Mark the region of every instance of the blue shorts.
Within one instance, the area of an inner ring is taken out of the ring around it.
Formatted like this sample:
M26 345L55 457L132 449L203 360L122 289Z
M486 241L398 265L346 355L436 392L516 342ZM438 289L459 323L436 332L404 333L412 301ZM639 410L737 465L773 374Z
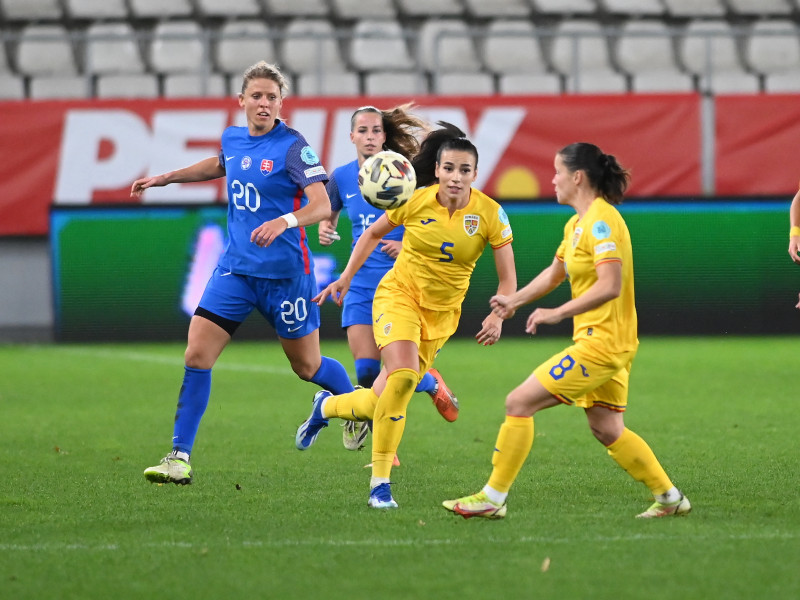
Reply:
M316 293L316 282L313 274L284 279L270 279L234 274L218 266L209 280L199 304L199 308L234 322L241 323L255 308L259 311L282 338L294 339L303 337L318 329L320 325L320 314L318 305L310 300Z
M342 315L341 319L342 327L346 328L352 325L356 325L360 324L372 326L372 309L375 292L375 288L357 287L351 287L348 291L344 298Z

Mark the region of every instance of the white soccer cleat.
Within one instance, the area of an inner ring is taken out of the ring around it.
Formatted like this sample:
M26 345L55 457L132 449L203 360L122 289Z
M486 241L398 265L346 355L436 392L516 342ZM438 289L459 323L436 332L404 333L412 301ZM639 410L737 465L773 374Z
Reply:
M193 472L189 461L177 457L174 451L161 460L160 464L146 469L145 468L144 475L147 480L154 483L174 483L180 485L192 484L192 480Z
M342 423L343 430L342 434L344 447L348 450L353 451L359 450L364 447L368 435L370 430L368 422L348 421Z
M688 514L691 510L691 505L687 497L682 495L680 500L676 502L667 504L656 502L650 506L647 510L637 515L636 518L656 518L670 516L683 516Z
M500 505L493 503L488 497L485 492L482 491L475 494L457 499L443 501L442 506L448 510L460 515L465 518L478 517L493 519L501 519L506 515L507 505L504 503Z

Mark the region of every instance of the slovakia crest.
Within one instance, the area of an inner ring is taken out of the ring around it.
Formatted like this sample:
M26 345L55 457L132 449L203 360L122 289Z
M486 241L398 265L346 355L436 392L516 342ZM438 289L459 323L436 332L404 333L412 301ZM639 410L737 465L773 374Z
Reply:
M260 171L263 175L267 175L272 171L273 167L273 161L266 159L262 159L260 166Z
M465 232L470 236L474 235L477 231L480 223L480 216L473 214L469 214L464 216L463 220L464 228Z

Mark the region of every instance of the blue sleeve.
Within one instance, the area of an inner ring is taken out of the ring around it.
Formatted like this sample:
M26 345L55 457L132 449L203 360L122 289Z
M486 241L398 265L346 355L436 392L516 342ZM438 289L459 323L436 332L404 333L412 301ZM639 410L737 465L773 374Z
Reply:
M340 212L344 207L339 190L336 175L335 171L326 185L326 190L330 199L332 212Z
M286 157L286 169L289 176L293 183L301 189L305 189L309 185L316 182L328 182L328 177L327 172L321 164L318 156L302 137L301 137L289 147Z

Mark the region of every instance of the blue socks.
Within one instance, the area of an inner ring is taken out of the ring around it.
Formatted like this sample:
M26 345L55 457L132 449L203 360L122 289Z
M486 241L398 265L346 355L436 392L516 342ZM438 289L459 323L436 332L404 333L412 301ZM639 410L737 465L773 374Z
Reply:
M371 388L375 380L378 376L380 374L381 366L380 360L376 359L364 358L355 360L355 370L357 383L364 388Z
M197 369L185 366L185 372L178 400L173 435L172 446L174 450L191 454L192 449L199 426L209 402L211 387L211 369ZM323 356L321 366L311 381L324 389L329 390L337 395L352 392L354 388L344 367L336 360Z
M436 380L430 372L426 372L419 383L415 389L415 392L422 392L433 393L436 384Z
M211 369L195 369L187 366L179 395L178 403L176 412L172 445L175 450L191 453L196 434L198 430L200 422L209 402L211 383Z
M372 359L355 359L355 365L356 379L359 385L365 388L371 387L380 372L381 366L380 360ZM415 389L415 392L422 392L433 393L436 385L436 379L427 371Z
M334 395L338 395L352 392L354 388L344 367L337 361L328 357L322 356L321 366L310 381L316 384L326 390L331 391Z

